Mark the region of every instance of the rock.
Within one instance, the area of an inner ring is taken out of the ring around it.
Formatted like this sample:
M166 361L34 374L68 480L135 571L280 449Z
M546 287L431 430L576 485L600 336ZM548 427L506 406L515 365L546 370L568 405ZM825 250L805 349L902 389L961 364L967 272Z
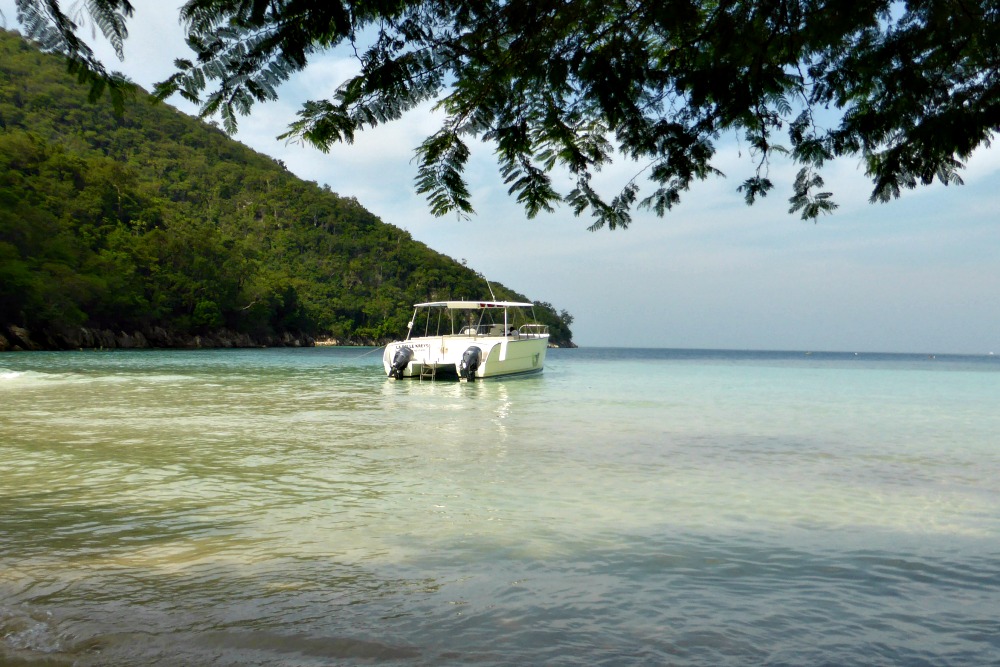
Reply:
M325 338L317 339L313 342L315 346L339 346L342 344L338 339L330 337Z
M8 330L11 339L12 349L29 350L39 350L43 349L32 340L30 333L27 329L14 325L9 325Z
M131 332L81 327L69 327L38 332L34 336L25 328L12 325L7 327L0 339L0 351L30 350L93 349L139 349L156 348L193 349L216 348L299 347L313 347L318 342L308 334L287 332L256 335L224 329L198 335L178 334L159 326L149 327ZM354 344L360 341L346 341L330 340L327 344Z
M145 335L148 346L155 347L169 348L174 346L174 339L163 327L157 326L146 331Z
M95 347L114 349L117 345L117 341L114 334L111 330L106 329L98 331L95 331Z
M245 333L237 334L235 345L241 348L249 348L256 347L254 342L249 335Z
M77 347L89 348L93 348L95 339L93 330L81 326L79 330L80 334L80 343Z

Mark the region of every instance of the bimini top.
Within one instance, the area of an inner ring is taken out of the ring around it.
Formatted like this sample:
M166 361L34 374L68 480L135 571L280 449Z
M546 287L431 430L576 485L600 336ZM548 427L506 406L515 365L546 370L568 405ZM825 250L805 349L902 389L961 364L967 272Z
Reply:
M473 309L496 308L519 307L533 307L533 303L502 301L440 301L436 302L418 303L413 306L417 308L426 307L437 307L451 309Z

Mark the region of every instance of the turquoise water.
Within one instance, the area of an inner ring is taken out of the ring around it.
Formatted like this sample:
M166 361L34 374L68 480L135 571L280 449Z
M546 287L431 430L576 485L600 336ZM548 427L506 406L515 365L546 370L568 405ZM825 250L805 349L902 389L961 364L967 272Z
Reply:
M0 356L0 665L513 665L978 665L1000 664L1000 358L625 350L550 350L544 374L526 379L468 384L385 380L378 353L363 349L321 348L294 350L16 353Z

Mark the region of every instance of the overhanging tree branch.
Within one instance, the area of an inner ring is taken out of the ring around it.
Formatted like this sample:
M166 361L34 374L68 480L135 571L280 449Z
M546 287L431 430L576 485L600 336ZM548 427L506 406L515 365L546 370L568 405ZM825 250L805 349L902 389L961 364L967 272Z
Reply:
M361 73L340 85L333 99L307 102L285 137L299 138L324 150L368 127L395 120L424 100L438 99L446 115L442 128L418 149L417 185L436 214L473 211L462 175L470 136L496 142L500 176L530 218L565 202L577 214L594 216L592 229L628 227L635 205L663 215L675 206L693 181L720 173L711 164L719 134L733 131L746 140L756 160L755 172L736 187L749 205L775 188L767 172L772 158L781 153L799 166L789 210L810 221L836 208L819 172L827 161L843 156L861 157L874 187L870 200L883 203L923 183L959 184L964 161L1000 129L1000 9L994 0L861 0L847 4L806 0L481 0L188 0L181 11L195 59L178 61L178 72L157 88L161 98L176 92L202 103L202 114L220 114L228 131L258 102L276 98L280 84L322 51L347 42L361 62ZM67 54L73 67L96 88L114 81L76 34L80 27L60 12L58 0L18 0L19 17L34 37ZM638 182L632 178L608 201L594 188L592 176L619 154L654 165L646 171L654 193L640 200ZM103 32L119 49L132 6L124 0L93 1L86 6ZM568 193L558 193L549 174L562 170L576 183ZM829 128L818 127L815 111L836 115ZM787 129L790 146L778 147L773 137ZM366 49L357 50L365 34L375 35Z

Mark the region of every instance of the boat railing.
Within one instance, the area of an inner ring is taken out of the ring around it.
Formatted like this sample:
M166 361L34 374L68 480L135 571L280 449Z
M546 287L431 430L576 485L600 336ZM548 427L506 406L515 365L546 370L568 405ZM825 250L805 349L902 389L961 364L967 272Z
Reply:
M461 336L494 336L498 337L507 336L514 339L525 338L536 338L549 333L549 329L548 325L538 324L524 324L517 328L511 327L505 332L502 324L480 324L466 326L459 329L456 335Z
M542 324L525 324L518 328L518 333L520 337L529 338L535 338L540 337L549 333L549 326Z

